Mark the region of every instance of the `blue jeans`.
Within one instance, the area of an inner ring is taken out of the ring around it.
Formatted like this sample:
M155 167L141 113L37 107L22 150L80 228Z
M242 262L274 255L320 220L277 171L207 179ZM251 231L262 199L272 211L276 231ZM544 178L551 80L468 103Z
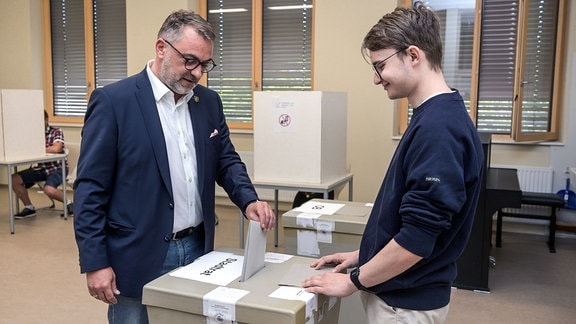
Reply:
M204 230L201 226L193 234L179 240L174 240L170 241L170 245L160 276L178 267L186 265L190 263L203 254L204 248ZM121 296L116 296L118 303L113 305L109 305L108 312L108 320L110 324L148 324L148 317L145 305L142 304L142 298L132 298Z

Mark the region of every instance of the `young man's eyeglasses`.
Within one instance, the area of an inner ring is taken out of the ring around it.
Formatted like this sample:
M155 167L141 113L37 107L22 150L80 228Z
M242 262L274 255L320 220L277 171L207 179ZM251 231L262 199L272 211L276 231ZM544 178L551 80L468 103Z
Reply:
M391 58L399 53L400 53L406 50L408 48L403 48L392 54L382 60L377 61L371 64L373 70L378 76L381 82L383 80L380 74L380 71L382 67L383 63L384 63Z
M192 71L199 66L201 67L201 72L206 73L211 71L216 66L215 62L211 59L203 62L193 55L189 54L186 56L177 49L167 40L163 39L163 41L167 44L179 54L184 60L184 65L187 70Z

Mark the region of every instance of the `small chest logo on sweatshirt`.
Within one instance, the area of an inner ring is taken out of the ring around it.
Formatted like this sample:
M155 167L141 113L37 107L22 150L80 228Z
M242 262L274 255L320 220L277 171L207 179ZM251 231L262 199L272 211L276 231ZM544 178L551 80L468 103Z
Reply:
M428 182L435 183L439 183L441 182L440 178L432 176L427 176L426 178L425 176L425 181Z

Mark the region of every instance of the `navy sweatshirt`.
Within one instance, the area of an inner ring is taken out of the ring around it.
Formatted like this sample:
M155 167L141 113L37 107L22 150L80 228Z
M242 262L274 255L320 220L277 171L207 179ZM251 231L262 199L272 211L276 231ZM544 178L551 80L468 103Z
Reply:
M390 306L415 310L429 310L439 308L449 304L452 285L457 273L456 262L467 243L475 214L480 189L484 157L479 137L459 93L455 92L433 96L415 109L412 119L395 152L376 199L362 238L359 256L359 265L365 264L392 239L404 248L423 258L407 271L387 281L369 288Z

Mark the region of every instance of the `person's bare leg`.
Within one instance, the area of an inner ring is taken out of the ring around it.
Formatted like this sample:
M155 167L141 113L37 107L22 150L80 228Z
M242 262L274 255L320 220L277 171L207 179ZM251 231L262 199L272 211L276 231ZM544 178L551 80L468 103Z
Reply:
M63 202L63 193L60 189L53 187L49 185L45 185L44 188L44 192L47 196L60 202Z
M25 186L22 179L20 175L16 174L12 174L12 180L13 190L18 198L22 201L25 206L32 205L31 201L29 197L28 190Z

